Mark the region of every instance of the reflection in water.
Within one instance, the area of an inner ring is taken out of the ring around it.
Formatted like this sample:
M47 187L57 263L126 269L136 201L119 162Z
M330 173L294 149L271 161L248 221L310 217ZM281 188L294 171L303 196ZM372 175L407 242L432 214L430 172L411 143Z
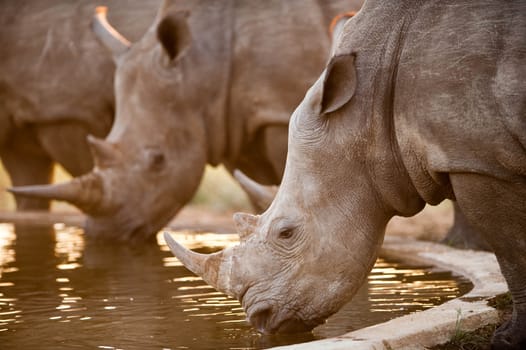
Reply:
M238 302L213 289L188 271L171 254L159 234L158 245L135 247L86 242L80 229L57 224L52 227L25 227L0 224L0 343L3 349L72 349L253 349L301 342L337 335L441 303L467 291L471 286L465 281L453 280L450 273L379 259L366 284L351 303L311 333L289 336L263 336L254 331L245 321L245 315ZM209 252L236 244L237 236L231 235L177 233L177 239L188 247L203 252Z

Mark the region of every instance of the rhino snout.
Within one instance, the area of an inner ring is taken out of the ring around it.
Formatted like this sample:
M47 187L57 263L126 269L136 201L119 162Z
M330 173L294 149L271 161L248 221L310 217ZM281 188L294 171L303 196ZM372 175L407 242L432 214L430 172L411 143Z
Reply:
M315 327L324 321L319 322L316 320L304 320L293 312L289 311L283 312L272 306L262 306L256 308L251 312L249 314L247 318L250 324L260 332L264 334L287 333L298 333L311 331Z

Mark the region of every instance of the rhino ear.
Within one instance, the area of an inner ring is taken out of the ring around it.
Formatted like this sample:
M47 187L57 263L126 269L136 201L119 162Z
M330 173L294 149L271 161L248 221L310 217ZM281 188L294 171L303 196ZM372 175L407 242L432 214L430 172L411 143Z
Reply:
M131 43L123 36L108 22L107 17L108 8L104 6L98 6L95 10L95 14L91 24L91 28L95 35L112 54L115 61L127 51L130 47Z
M325 114L333 112L339 109L349 102L356 90L356 81L355 54L349 54L347 55L343 55L333 56L326 67L324 78L323 77L322 93L320 105L320 114Z
M179 11L172 14L167 15L159 22L157 29L157 37L170 61L175 61L185 50L189 46L191 38L187 20L190 12L184 11Z

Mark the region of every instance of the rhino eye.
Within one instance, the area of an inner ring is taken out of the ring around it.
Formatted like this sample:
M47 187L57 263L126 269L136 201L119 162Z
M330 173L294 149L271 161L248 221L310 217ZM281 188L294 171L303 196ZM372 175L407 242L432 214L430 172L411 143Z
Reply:
M150 169L155 171L159 171L163 169L165 164L165 157L163 153L159 152L152 152L149 156L149 167Z
M285 229L281 231L280 230L279 237L281 239L288 239L292 237L294 232L294 230L292 229Z

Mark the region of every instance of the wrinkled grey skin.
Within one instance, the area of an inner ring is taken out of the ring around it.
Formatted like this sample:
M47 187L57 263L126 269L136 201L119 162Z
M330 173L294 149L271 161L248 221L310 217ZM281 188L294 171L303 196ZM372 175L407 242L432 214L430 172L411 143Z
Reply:
M453 201L454 217L453 225L442 240L441 242L447 245L463 249L492 251L491 247L484 238L484 236L480 233L471 225L469 223L467 219L459 208L457 203Z
M230 169L239 168L258 181L269 184L280 182L285 160L288 122L291 113L327 61L330 42L328 30L330 21L337 14L353 8L349 0L240 1L182 0L165 2L151 27L144 37L123 53L115 55L117 66L115 81L116 101L115 123L103 147L105 151L98 165L91 174L93 186L81 192L97 192L91 197L99 199L83 209L89 214L85 232L88 236L138 242L154 238L156 233L194 195L206 164L224 164Z
M514 307L512 320L496 331L492 341L495 349L524 349L526 345L526 86L526 4L522 1L371 1L347 23L334 54L319 80L314 84L292 116L289 137L287 161L282 185L269 209L258 218L243 213L235 216L243 238L240 245L215 254L212 262L203 265L203 275L220 289L240 299L251 323L262 332L307 330L321 322L350 299L373 265L382 241L386 224L393 215L411 216L420 211L426 203L436 204L445 199L454 199L471 225L481 233L494 250L513 297Z
M90 134L102 138L110 131L114 112L113 78L115 66L111 57L90 30L90 22L96 5L96 1L30 0L2 1L0 9L0 100L0 156L14 186L50 183L53 162L61 164L71 175L78 176L88 172L94 167L86 136ZM159 0L112 0L104 1L112 11L112 20L122 28L123 33L133 39L138 39L144 33L155 16ZM17 209L48 209L50 200L17 197Z

